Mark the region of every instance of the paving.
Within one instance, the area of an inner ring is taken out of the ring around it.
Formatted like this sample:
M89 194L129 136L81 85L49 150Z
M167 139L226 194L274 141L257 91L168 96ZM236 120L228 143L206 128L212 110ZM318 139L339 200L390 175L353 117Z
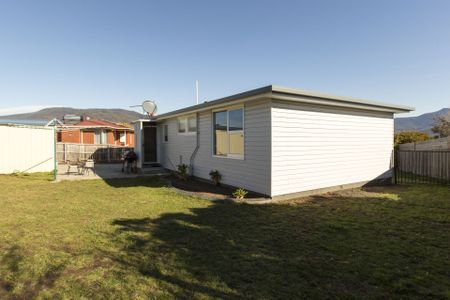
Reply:
M67 165L63 164L59 164L58 167L57 181L68 180L83 180L102 179L125 178L134 178L142 176L148 176L165 175L169 173L165 168L159 167L147 167L143 168L141 172L136 174L129 172L131 173L122 172L122 164L96 164L93 171L85 171L84 174L80 174L77 168L72 166L69 171Z

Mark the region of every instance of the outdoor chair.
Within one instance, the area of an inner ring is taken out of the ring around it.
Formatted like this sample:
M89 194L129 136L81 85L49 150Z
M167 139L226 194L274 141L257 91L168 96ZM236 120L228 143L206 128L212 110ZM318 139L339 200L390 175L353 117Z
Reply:
M91 170L95 176L96 173L95 172L95 165L94 160L90 159L89 159L85 162L84 167L84 173L85 175L89 175L90 173Z
M77 161L69 161L69 160L65 162L67 166L67 169L66 174L74 173L79 174L83 173L82 172L82 169L80 163Z

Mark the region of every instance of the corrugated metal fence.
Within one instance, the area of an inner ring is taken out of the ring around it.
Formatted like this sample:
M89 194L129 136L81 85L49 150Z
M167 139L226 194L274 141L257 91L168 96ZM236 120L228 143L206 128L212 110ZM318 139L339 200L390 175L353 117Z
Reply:
M55 166L54 153L55 155L55 137L53 128L27 126L9 125L4 126L0 126L0 135L2 142L2 147L0 147L0 174L6 174L20 172L49 172L54 170Z
M57 143L57 158L58 162L62 163L68 161L76 162L77 161L83 161L89 159L93 159L97 162L119 162L121 158L124 151L134 149L131 147L125 147L109 145L76 144L68 143Z
M450 150L446 151L421 151L397 150L395 156L395 174L394 179L396 183L416 183L439 184L450 184Z

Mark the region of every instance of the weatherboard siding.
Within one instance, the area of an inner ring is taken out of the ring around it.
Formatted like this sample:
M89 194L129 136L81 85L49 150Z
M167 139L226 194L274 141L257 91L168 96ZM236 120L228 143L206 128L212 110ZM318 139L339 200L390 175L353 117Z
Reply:
M368 181L379 178L390 176L394 126L392 113L367 112L296 104L277 101L272 101L272 120L272 196L288 194L353 183Z
M270 112L271 108L269 100L245 104L244 112L244 130L245 152L244 159L235 159L213 156L212 143L213 132L212 131L212 110L200 112L198 122L199 148L196 156L193 162L193 175L205 179L210 179L209 174L211 170L218 169L222 176L222 183L234 186L238 186L261 194L270 195L270 153L271 149L270 144ZM179 135L177 132L177 119L173 118L166 121L159 123L161 152L161 164L168 169L175 169L181 158L182 162L188 164L190 163L190 158L196 147L196 135ZM167 123L169 132L169 142L163 143L162 128Z
M160 157L159 161L161 165L168 169L172 170L176 170L178 165L182 163L189 165L190 163L190 158L196 146L196 134L178 134L178 123L177 118L172 118L162 122L158 122L158 142L160 146L160 152L159 150ZM163 126L168 124L168 141L164 143L163 130Z

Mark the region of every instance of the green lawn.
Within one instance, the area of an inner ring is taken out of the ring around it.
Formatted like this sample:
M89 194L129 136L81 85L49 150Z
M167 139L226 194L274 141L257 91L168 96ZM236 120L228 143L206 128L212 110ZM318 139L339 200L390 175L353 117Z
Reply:
M313 197L306 201L292 201L283 204L253 205L208 201L180 195L170 190L157 178L52 183L44 176L0 176L0 299L106 299L143 299L178 298L193 299L228 298L288 299L299 298L450 298L450 188L443 186L417 186L348 191L322 197Z

